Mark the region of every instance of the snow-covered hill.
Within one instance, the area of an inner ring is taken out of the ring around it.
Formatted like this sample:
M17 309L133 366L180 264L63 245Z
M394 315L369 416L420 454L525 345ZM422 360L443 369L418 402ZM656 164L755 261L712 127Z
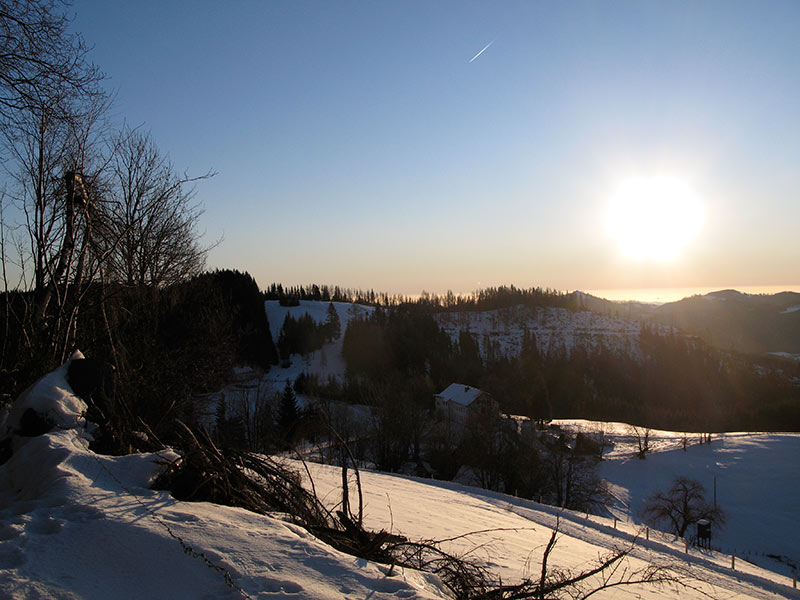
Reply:
M0 468L0 598L151 598L331 598L445 598L445 590L436 577L410 570L394 569L349 556L328 547L303 530L274 516L264 516L211 504L178 502L165 493L147 489L164 460L175 458L174 452L116 457L97 456L87 448L90 428L81 415L86 406L70 392L63 366L30 388L0 430L0 439L16 429L25 407L49 413L59 425L50 433L35 437L12 436L13 455ZM470 552L508 584L538 570L539 559L557 519L561 534L551 558L551 567L581 568L608 549L634 543L628 569L656 562L680 569L688 588L638 586L607 591L600 598L705 598L706 592L720 598L800 598L787 577L740 561L732 572L729 555L689 549L669 536L653 533L648 541L636 537L638 529L627 522L614 526L613 520L564 511L508 496L453 484L366 472L361 473L366 500L366 522L373 528L384 528L416 538L445 539L481 530L492 530L451 540L452 548ZM311 470L318 491L332 506L338 501L339 471L333 467L313 464ZM750 452L731 437L728 459L736 463L737 451ZM776 509L764 500L753 518ZM797 495L796 480L790 480L782 493ZM783 447L787 438L774 437L775 448ZM794 463L776 462L788 471ZM781 532L765 531L765 536L780 536ZM794 451L790 445L781 456Z
M639 337L642 326L641 321L587 311L573 311L561 308L526 307L521 305L508 308L486 311L440 313L436 315L437 323L456 341L461 330L466 330L476 336L482 353L486 353L485 343L487 338L499 345L500 352L508 356L520 354L524 330L535 334L539 351L544 354L563 349L568 355L576 345L594 349L601 345L606 348L622 352L632 356L639 356ZM653 330L665 334L674 330L667 325L649 325Z
M302 372L318 374L323 380L330 376L342 378L346 366L341 352L344 334L351 319L369 315L374 309L368 306L342 302L333 303L339 317L342 333L339 338L323 345L321 349L304 358L297 356L293 357L291 366L286 367L278 366L271 368L266 378L277 386L282 385L286 379L293 381ZM273 341L277 342L282 326L287 314L297 319L307 314L319 324L326 322L329 302L302 300L298 306L281 306L279 301L265 301L265 308Z

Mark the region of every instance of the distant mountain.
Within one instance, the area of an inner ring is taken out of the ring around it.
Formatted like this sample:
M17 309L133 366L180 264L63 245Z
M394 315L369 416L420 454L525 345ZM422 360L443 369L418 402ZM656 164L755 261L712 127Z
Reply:
M716 347L754 353L777 352L800 354L800 293L784 292L772 295L758 295L744 294L735 290L723 290L700 296L695 296L659 306L652 313L655 320L697 334Z
M783 353L800 355L800 292L783 292L771 295L761 295L745 294L730 288L703 295L698 295L662 305L654 305L637 302L617 302L595 297L581 292L571 293L571 304L574 308L588 310L621 317L656 321L701 337L709 344L721 349L752 353Z
M576 291L567 295L570 307L580 310L588 310L619 317L639 319L650 316L658 305L634 301L613 301L598 297L580 291Z

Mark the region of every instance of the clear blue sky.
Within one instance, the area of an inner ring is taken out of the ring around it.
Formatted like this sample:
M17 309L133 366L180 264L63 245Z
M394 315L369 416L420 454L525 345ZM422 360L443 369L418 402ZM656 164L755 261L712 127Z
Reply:
M110 76L109 87L117 92L116 117L148 128L179 169L197 173L213 168L219 175L197 187L208 241L224 235L224 242L210 254L209 265L249 270L261 284L325 282L411 294L509 283L568 289L799 284L800 268L800 2L266 2L204 2L78 0L74 25L94 47L91 58ZM623 256L603 228L605 206L625 177L666 173L690 182L704 202L707 218L701 234L672 261L636 260ZM480 57L468 61L491 41L495 41Z

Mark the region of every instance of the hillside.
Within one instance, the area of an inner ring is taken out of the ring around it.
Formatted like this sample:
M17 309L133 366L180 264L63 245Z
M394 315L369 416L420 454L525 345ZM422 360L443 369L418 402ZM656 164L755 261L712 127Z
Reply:
M713 497L715 483L717 501L727 515L727 524L713 534L713 545L728 553L734 553L790 577L794 568L800 567L800 554L795 541L800 537L800 527L795 518L797 502L796 490L800 490L800 472L789 467L800 453L800 434L751 432L733 432L714 435L710 444L700 443L700 434L652 430L649 437L653 452L643 461L635 457L635 443L629 426L624 424L602 423L577 420L556 422L565 428L589 433L603 431L608 440L609 449L600 468L600 475L612 484L614 492L610 511L619 518L641 525L643 521L640 515L645 499L654 492L667 489L675 477L684 476L696 479L704 486L709 500ZM684 436L688 445L683 449Z
M638 320L598 313L592 310L569 310L562 308L527 307L522 305L490 311L452 312L436 314L437 323L456 341L461 330L466 330L475 335L483 355L486 355L486 339L498 345L501 354L512 356L519 355L522 348L523 332L527 330L535 335L539 351L544 355L560 350L568 354L578 345L593 351L599 347L620 352L636 357L640 355L639 336L643 324ZM672 327L662 325L656 327L656 332L665 335L674 331Z
M787 292L771 295L757 295L743 294L734 290L724 290L701 296L696 296L660 306L654 312L654 317L661 322L695 333L719 348L754 353L780 352L800 355L800 293Z
M800 292L783 292L775 294L746 294L733 290L721 290L703 295L697 295L661 305L652 305L634 302L613 302L578 292L569 295L573 306L602 314L654 321L698 336L719 349L750 353L770 353L800 356Z
M321 349L312 353L305 357L295 356L289 366L274 366L265 378L278 388L289 378L292 382L302 372L316 373L325 379L329 376L344 377L345 365L342 355L342 343L345 331L350 320L373 313L373 307L346 302L332 302L341 322L342 334L339 338L323 345ZM268 300L264 303L272 339L277 341L286 315L298 318L308 313L317 324L325 323L329 302L306 300L301 300L297 306L282 306L279 301Z
M1 428L14 453L0 468L0 596L12 598L309 598L444 598L446 592L436 577L407 569L394 569L340 553L276 515L268 516L206 503L185 503L148 487L164 462L176 458L174 451L114 457L96 455L87 448L91 427L80 416L86 405L71 393L63 366L34 385L19 400ZM689 587L638 587L613 589L598 596L608 598L708 598L800 598L788 577L739 561L731 572L729 555L691 550L686 554L681 543L653 531L650 540L635 539L638 528L604 518L582 515L499 494L453 484L362 471L368 526L387 529L419 539L452 539L451 548L467 552L507 583L538 570L540 555L556 523L561 533L551 557L551 568L584 568L608 549L635 544L625 568L634 569L652 563L674 568ZM20 426L20 416L27 407L45 413L59 426L49 433L33 437L7 436ZM341 477L335 467L311 465L317 492L335 506ZM755 520L778 509L761 501L749 507ZM793 535L791 531L768 531L767 536ZM787 495L797 494L790 481L782 491ZM782 447L788 440L778 437L774 444ZM775 463L791 471L790 461ZM480 530L490 530L482 534L459 537Z

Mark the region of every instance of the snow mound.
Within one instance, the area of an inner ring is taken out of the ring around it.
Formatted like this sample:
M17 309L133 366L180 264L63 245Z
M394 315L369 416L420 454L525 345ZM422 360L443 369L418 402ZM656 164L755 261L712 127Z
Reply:
M84 355L80 351L76 350L68 361L54 371L46 375L24 391L14 403L5 423L5 427L0 429L0 438L4 438L20 429L22 417L29 409L34 411L61 429L69 429L76 428L87 408L86 403L74 394L66 380L66 376L69 365L73 360L84 359Z
M165 492L148 489L165 464L178 458L173 451L116 457L100 456L89 450L87 427L82 415L87 405L74 396L66 380L67 364L38 381L21 395L12 411L16 418L30 408L44 411L59 424L52 432L34 437L13 436L14 452L0 468L0 598L119 599L167 599L316 598L327 600L346 598L445 598L439 579L416 571L389 568L338 552L300 528L276 518L211 504L179 502Z

